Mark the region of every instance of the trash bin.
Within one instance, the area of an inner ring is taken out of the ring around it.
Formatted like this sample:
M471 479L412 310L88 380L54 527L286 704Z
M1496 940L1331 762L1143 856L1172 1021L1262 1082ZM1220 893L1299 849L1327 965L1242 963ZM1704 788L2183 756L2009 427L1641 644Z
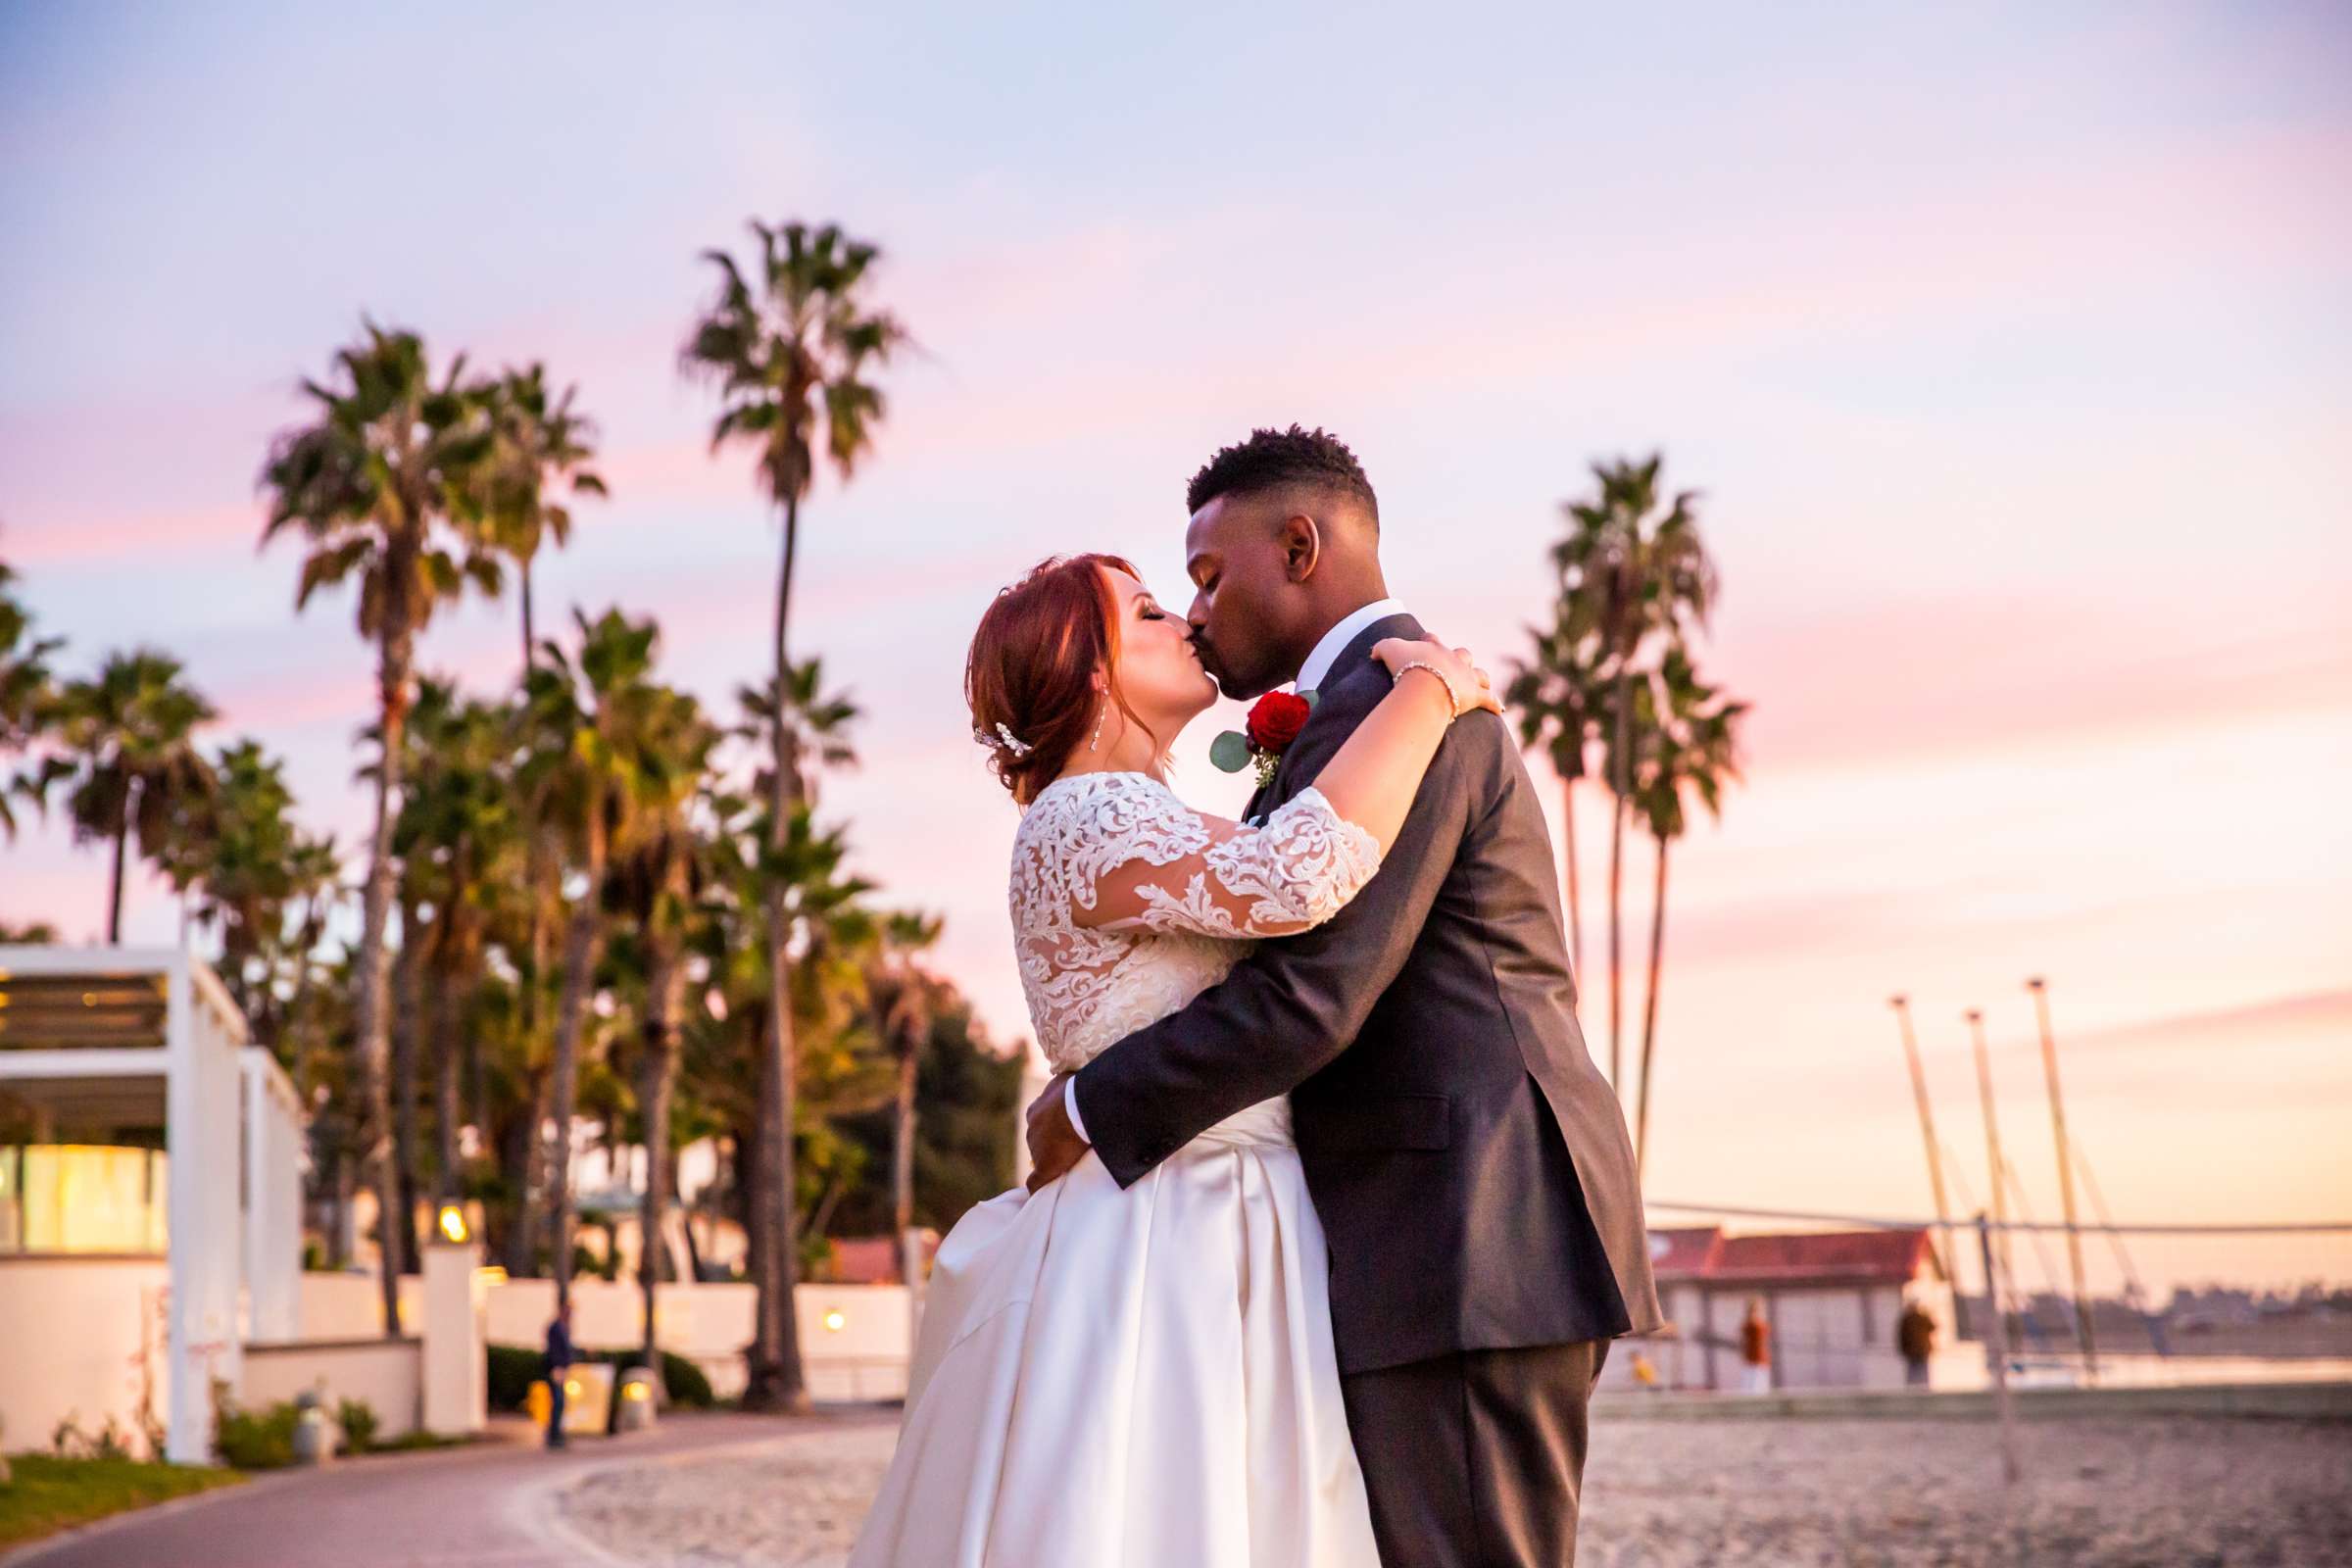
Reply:
M317 1393L309 1388L298 1393L294 1401L297 1415L290 1437L293 1461L299 1466L313 1466L327 1463L334 1455L335 1442Z
M617 1433L652 1429L656 1422L658 1400L653 1372L643 1367L632 1367L621 1373L618 1384L613 1429Z

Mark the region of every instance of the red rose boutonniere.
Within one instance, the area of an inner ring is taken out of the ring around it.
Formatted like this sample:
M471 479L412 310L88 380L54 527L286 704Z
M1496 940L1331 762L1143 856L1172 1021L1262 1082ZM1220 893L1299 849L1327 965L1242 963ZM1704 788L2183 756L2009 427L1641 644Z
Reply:
M1233 773L1254 764L1257 786L1262 789L1271 783L1285 752L1302 730L1315 706L1314 692L1296 694L1278 691L1265 694L1250 708L1244 731L1226 731L1217 736L1211 747L1211 760L1222 770Z

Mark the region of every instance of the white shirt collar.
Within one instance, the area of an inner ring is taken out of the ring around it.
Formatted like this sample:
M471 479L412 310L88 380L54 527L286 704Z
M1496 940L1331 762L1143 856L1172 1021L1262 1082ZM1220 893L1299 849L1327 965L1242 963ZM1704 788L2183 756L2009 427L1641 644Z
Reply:
M1407 612L1403 605L1393 598L1384 598L1363 606L1348 614L1331 628L1318 643L1301 665L1296 684L1297 691L1305 692L1318 687L1340 656L1356 636L1373 623L1387 617Z

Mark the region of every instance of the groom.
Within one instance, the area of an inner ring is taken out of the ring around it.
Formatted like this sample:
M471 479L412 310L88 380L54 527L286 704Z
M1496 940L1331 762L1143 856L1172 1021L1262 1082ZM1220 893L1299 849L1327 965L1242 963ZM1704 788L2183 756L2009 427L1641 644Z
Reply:
M1567 1564L1573 1557L1590 1393L1611 1338L1659 1326L1635 1166L1618 1103L1580 1037L1546 825L1504 721L1475 712L1452 726L1379 874L1337 917L1310 932L1268 943L1179 1012L1127 1037L1040 1098L1028 1114L1036 1186L1064 1174L1092 1146L1118 1183L1130 1185L1200 1133L1244 1107L1288 1092L1305 1175L1330 1242L1332 1312L1345 1399L1388 1568ZM1424 633L1387 593L1378 562L1378 503L1361 466L1337 437L1293 426L1221 450L1191 481L1187 548L1194 642L1227 697L1248 700L1289 679L1318 696L1312 715L1245 813L1254 819L1304 790L1391 684L1368 651L1382 638Z

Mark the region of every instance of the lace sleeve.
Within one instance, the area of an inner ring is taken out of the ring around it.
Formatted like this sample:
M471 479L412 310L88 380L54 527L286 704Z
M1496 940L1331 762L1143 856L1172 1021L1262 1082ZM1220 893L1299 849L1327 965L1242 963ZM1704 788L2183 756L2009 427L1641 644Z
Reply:
M1137 779L1140 786L1116 810L1098 810L1094 824L1095 862L1087 877L1072 879L1073 922L1084 928L1188 932L1230 940L1291 935L1324 923L1346 906L1380 867L1380 848L1369 833L1341 817L1321 794L1310 787L1276 810L1261 828L1195 813L1157 783Z

